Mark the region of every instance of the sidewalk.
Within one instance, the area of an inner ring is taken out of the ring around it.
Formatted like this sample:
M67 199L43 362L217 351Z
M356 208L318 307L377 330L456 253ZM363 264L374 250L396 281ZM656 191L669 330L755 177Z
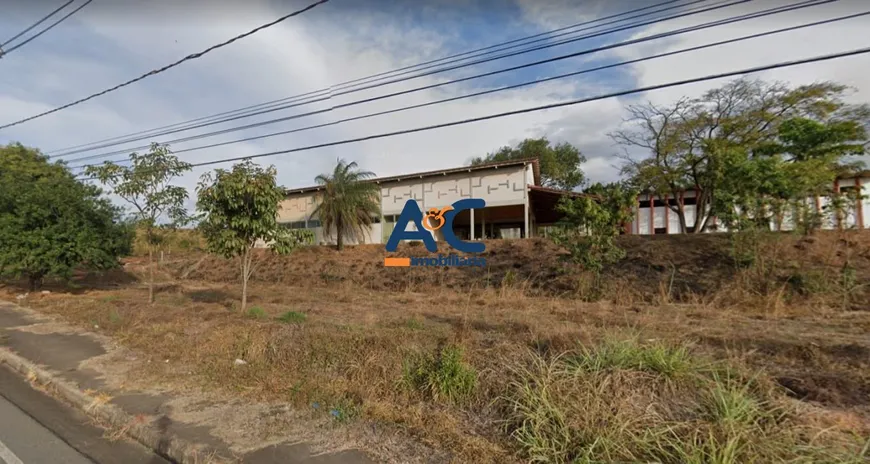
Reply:
M352 464L373 462L361 452L352 450L315 455L308 444L287 440L271 440L259 447L243 440L226 440L214 432L221 422L229 422L235 411L226 405L207 405L187 404L174 396L147 392L110 384L96 366L106 365L106 359L122 351L102 336L78 330L35 312L6 302L0 302L0 362L5 362L35 384L50 391L53 395L82 409L113 434L125 434L175 462L238 462L256 464L281 463L320 464ZM190 417L210 407L222 406L226 420L183 421L179 416Z

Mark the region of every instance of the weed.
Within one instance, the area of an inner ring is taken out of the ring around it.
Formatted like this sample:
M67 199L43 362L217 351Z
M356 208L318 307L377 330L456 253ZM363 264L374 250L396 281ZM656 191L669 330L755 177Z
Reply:
M436 356L427 353L423 354L414 354L404 361L402 383L407 387L412 388L430 396L436 400L441 400L451 403L460 403L467 399L474 391L477 384L477 374L473 367L464 362L462 349L455 345L448 345L441 349Z
M420 320L416 317L411 317L405 321L405 326L410 329L415 330L422 330L424 326L423 325L422 321Z
M514 284L517 279L516 272L511 269L507 271L502 279L501 286L503 288L509 288L514 285Z
M708 364L691 358L686 348L640 345L635 340L609 341L601 345L548 358L530 351L530 360L518 363L509 371L513 379L501 400L508 431L530 462L637 462L734 464L744 462L857 462L854 449L823 448L815 444L791 418L793 414L780 406L771 390L766 390L753 378L734 368L689 368ZM673 378L674 373L691 371L693 375Z
M247 312L247 317L255 319L261 319L267 316L265 312L262 307L256 306L252 306Z
M672 346L661 342L654 342L644 345L639 342L637 337L621 340L610 339L602 344L591 348L587 347L581 347L580 352L568 357L568 364L577 369L593 372L615 369L646 371L658 374L668 378L672 378L689 374L695 371L697 367L691 357L687 346L683 345Z
M346 397L343 397L335 402L329 412L332 417L337 421L341 423L345 423L357 418L360 414L360 405L356 402Z
M120 315L116 310L112 309L109 313L109 320L112 324L116 324L121 322L122 319Z
M796 292L802 295L813 295L823 293L826 289L826 279L823 272L810 270L809 271L797 272L788 277L788 281Z
M279 316L277 319L282 322L289 323L301 323L305 322L307 318L307 314L294 311L287 311Z

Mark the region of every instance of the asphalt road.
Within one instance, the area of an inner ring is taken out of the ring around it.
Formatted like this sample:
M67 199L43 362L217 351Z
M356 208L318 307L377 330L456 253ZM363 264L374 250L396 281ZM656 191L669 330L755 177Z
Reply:
M136 443L122 440L110 441L103 438L103 431L92 424L84 414L32 388L19 376L0 364L0 464L50 464L58 463L73 464L168 464L166 460L150 452Z
M3 397L0 402L0 459L8 464L61 462L71 464L93 464L90 460L86 458L55 435L8 401Z

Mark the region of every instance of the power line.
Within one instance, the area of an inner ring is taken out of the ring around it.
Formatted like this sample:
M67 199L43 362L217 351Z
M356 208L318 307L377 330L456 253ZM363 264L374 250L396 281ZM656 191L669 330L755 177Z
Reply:
M75 9L47 27L41 31L22 42L12 47L1 54L0 53L0 58L7 55L12 52L32 41L61 23L82 9L94 0L87 0L86 2Z
M318 0L318 1L304 8L283 16L271 22L260 26L252 30L210 47L200 52L189 55L175 62L160 68L156 69L123 83L81 99L72 102L42 113L17 121L0 126L0 129L4 129L48 115L106 94L144 79L150 76L158 74L181 64L187 61L199 58L212 51L231 44L236 41L247 37L290 18L306 12L321 4L325 3L329 0Z
M870 15L870 11L845 16L753 34L673 51L596 67L521 83L425 103L407 106L379 112L341 119L326 123L250 137L173 151L176 154L244 142L331 126L353 121L425 107L504 91L555 80L608 69L690 52L793 31L847 20ZM76 169L94 165L82 165L80 166L71 166L70 169ZM121 162L127 160L113 160L114 163Z
M486 58L471 62L434 70L408 77L382 82L353 89L344 90L339 92L332 92L327 96L306 101L291 103L270 108L265 108L251 113L227 117L222 119L166 131L141 137L133 138L80 150L74 150L54 157L60 157L95 149L113 146L153 137L157 137L250 117L328 100L332 98L414 79L492 61L503 58L510 57L555 46L646 26L669 20L711 11L753 1L754 0L738 0L694 11L687 12L653 20L631 24L617 28L594 33L553 43ZM330 109L318 111L323 112L337 108L333 105Z
M428 85L406 90L355 101L319 110L259 122L171 140L159 142L169 144L184 142L267 125L312 115L326 113L335 109L340 109L442 86L517 70L529 67L584 55L673 36L728 24L833 2L839 0L808 0L804 2L788 6L778 7L700 24L658 34L599 47L507 68L445 82ZM78 162L109 157L147 148L151 145L145 145L77 158L69 161Z
M797 60L793 60L694 78L610 93L596 96L499 113L438 124L336 141L284 150L270 152L253 155L228 158L191 164L191 168L286 154L353 143L414 133L455 126L510 116L563 107L657 90L748 74L812 63L825 61L870 53L870 47L858 49ZM94 180L96 177L88 177L80 180Z
M129 138L114 142L71 151L53 156L53 158L68 156L74 154L101 148L105 148L154 137L157 137L250 117L314 103L330 100L331 98L371 89L395 83L402 82L474 65L514 56L551 47L646 26L669 20L711 11L753 1L754 0L737 0L694 11L690 11L658 19L635 23L620 27L581 36L496 56L485 58L472 62L429 71L412 76L373 84L362 87L335 92L330 91L328 96L321 96L307 101L293 102L270 108L265 108L251 113L232 116L221 119L151 134L146 136Z
M75 1L76 0L69 0L64 4L59 7L38 21L1 44L0 45L0 49L5 46L22 36L31 30L38 26L63 9ZM2 56L3 52L0 52L0 56Z
M293 100L316 97L342 87L346 87L350 84L361 85L355 83L375 78L385 78L384 76L443 61L455 62L458 57L466 56L465 59L488 54L551 39L557 36L540 38L541 37L587 25L665 5L678 2L684 0L670 0L649 6L583 22L546 32L457 54L364 77L344 82L318 90L253 105L155 128L119 136L48 152L50 154L70 151L80 148L140 135L152 133L210 119L251 110ZM529 42L497 50L492 49L536 38L540 39ZM682 7L709 0L697 0L680 6ZM467 56L484 51L487 53L475 55L471 57ZM593 27L600 27L612 23L600 24ZM663 9L651 13L659 13L668 9ZM56 156L65 156L74 152L61 154ZM89 149L103 148L103 147L92 147Z

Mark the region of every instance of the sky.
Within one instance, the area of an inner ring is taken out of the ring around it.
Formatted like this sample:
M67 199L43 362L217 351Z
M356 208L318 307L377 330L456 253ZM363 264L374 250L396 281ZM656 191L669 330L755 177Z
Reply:
M804 9L610 49L522 69L331 110L338 105L615 44L797 2L781 0L757 0L631 28L638 23L734 2L723 0L681 0L653 8L662 1L534 0L331 0L307 12L179 66L91 101L0 131L0 143L19 142L53 155L64 149L304 93L332 89L331 98L249 118L56 158L75 165L127 158L125 153L83 162L76 158L134 149L139 146L314 111L321 113L263 126L170 145L176 151L420 104L731 38L870 10L863 0L842 0ZM301 0L95 0L78 13L25 46L0 58L0 124L17 121L113 86L311 4ZM476 117L767 64L870 46L870 15L846 21L618 67L486 95L293 133L178 154L190 163L271 152ZM588 160L582 166L591 182L617 180L620 150L606 134L624 127L625 106L648 101L664 105L723 84L723 79L404 135L260 158L256 162L276 165L279 183L289 188L311 186L316 175L330 171L339 157L381 176L454 167L531 136L576 145ZM339 85L345 82L585 22L600 21L566 31L564 36L500 52L505 53L590 35L594 37L368 89ZM758 73L752 77L798 85L830 80L851 86L848 102L870 102L870 55ZM0 0L0 44L61 4L62 0ZM203 172L229 164L196 168L177 182L192 189ZM649 6L635 18L600 19ZM358 91L336 96L341 89Z

